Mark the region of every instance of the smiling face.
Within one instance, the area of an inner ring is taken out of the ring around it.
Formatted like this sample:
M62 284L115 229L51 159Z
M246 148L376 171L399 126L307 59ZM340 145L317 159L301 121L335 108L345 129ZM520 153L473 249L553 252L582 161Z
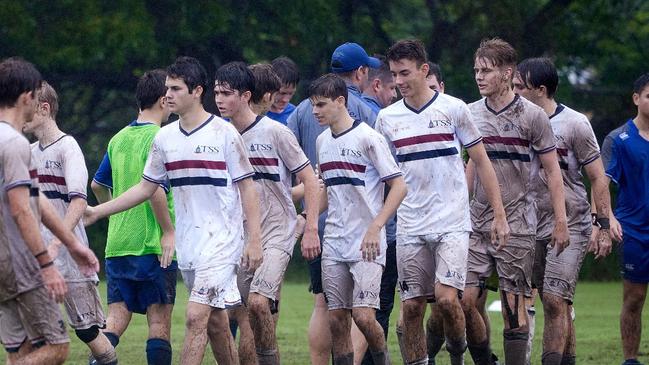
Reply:
M474 65L474 76L481 96L488 97L496 95L504 89L509 87L511 81L512 71L512 67L498 66L495 65L492 60L485 58L476 58Z
M215 102L221 115L226 118L231 118L240 112L242 108L247 107L250 99L250 92L247 91L243 93L233 89L226 83L216 83L214 88Z
M393 76L394 81L401 94L405 98L410 98L418 94L422 88L422 84L426 87L426 78L428 71L428 65L424 63L418 67L416 61L408 59L401 59L397 61L389 61L390 70Z

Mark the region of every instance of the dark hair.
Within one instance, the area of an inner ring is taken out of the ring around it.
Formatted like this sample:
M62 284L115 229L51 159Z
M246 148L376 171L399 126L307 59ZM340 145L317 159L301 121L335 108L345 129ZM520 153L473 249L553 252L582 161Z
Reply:
M14 107L20 95L26 92L35 92L41 85L42 81L42 77L40 73L33 64L18 57L14 57L3 60L0 64L0 108L9 108Z
M443 78L440 66L436 63L429 61L427 63L429 67L429 70L427 76L429 76L434 75L438 83L439 83L443 82Z
M254 94L255 90L255 78L252 72L244 62L237 61L235 62L230 62L218 68L215 75L215 84L227 84L228 88L238 91L241 94L247 91L249 91Z
M275 93L279 91L281 86L280 78L277 75L270 64L255 64L248 67L252 72L254 77L255 85L251 100L254 103L258 103L262 101L263 97L266 93Z
M552 98L556 92L559 80L557 71L552 61L548 58L529 58L522 61L517 67L517 71L519 74L522 81L527 87L536 88L544 85L547 90L547 97Z
M163 69L155 69L144 73L138 80L136 91L136 100L139 110L145 110L151 108L161 97L165 96L167 89L165 85L166 73Z
M206 70L196 58L184 56L181 56L176 59L174 63L167 68L166 72L169 77L183 80L188 87L190 95L196 87L201 86L203 89L202 98L205 97L208 87L208 78Z
M386 54L387 60L395 62L404 59L415 61L418 67L427 62L427 56L423 42L418 39L407 39L405 40L401 40L392 45L388 50Z
M283 56L274 59L271 63L273 69L281 81L282 86L297 86L300 80L300 76L298 67L294 61L287 57Z
M641 75L634 83L633 89L634 93L641 94L645 87L649 86L649 73L644 73L646 74Z
M49 104L50 108L50 117L55 120L59 109L58 95L54 89L50 84L43 80L40 87L36 92L37 98L40 103L45 102Z
M334 100L342 95L345 99L345 105L347 105L348 93L347 87L345 81L337 74L330 73L321 76L310 84L308 91L309 98L316 97L325 97Z
M381 63L380 67L375 69L376 68L369 68L368 74L368 78L370 82L375 79L379 78L383 84L388 83L392 81L392 75L389 68L389 64L386 61L385 56L376 53L373 57L377 58Z
M517 62L517 52L509 43L499 38L493 38L491 39L483 39L475 53L474 59L483 58L490 60L496 66L510 66L515 67Z

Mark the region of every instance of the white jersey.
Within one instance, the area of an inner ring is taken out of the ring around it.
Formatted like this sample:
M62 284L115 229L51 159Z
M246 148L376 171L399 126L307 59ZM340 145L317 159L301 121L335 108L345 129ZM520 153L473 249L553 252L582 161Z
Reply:
M416 236L440 233L471 231L471 225L468 193L461 150L475 145L483 139L473 123L467 104L456 98L445 94L435 93L431 100L419 110L415 110L402 99L380 111L375 126L376 130L384 136L396 151L396 157L406 181L408 192L397 213L397 236Z
M385 139L368 125L356 120L352 127L339 135L333 135L330 129L325 130L317 139L316 144L319 167L327 189L328 203L328 213L324 233L322 258L336 261L353 262L362 260L361 245L368 226L372 222L383 206L384 192L384 181L403 175L394 161ZM385 254L387 247L384 227L381 232L381 254L375 261L385 265Z
M31 144L32 158L36 167L41 193L47 197L59 215L61 219L65 218L70 202L76 198L87 200L87 194L88 173L82 151L74 138L68 135L64 135L45 147L38 142ZM72 258L66 248L62 246L55 260L55 264L67 282L99 281L96 275L87 277L80 272L76 263ZM88 239L81 219L72 232L83 245L88 246ZM41 231L44 242L47 245L56 237L41 223Z
M213 116L190 132L184 131L178 120L160 129L155 138L143 174L143 178L158 185L168 181L172 188L174 200L176 253L180 270L194 270L228 264L239 264L244 245L243 216L241 203L237 187L234 183L254 175L246 153L242 138L233 126L217 116Z
M255 173L254 178L260 200L261 239L263 248L275 248L283 250L291 256L295 242L293 234L297 219L296 211L291 196L292 178L291 174L297 173L309 165L309 161L300 147L294 134L285 126L267 117L259 116L255 122L241 132L245 144L248 152L249 160Z

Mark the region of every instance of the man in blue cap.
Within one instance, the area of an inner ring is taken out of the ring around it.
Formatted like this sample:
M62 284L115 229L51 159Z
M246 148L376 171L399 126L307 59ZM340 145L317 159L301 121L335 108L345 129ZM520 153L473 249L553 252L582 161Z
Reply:
M367 84L369 68L380 68L380 61L376 58L370 57L364 49L358 43L344 43L335 49L331 58L331 71L339 75L346 82L348 91L347 108L351 117L360 120L373 127L376 119L376 114L366 102L362 100L361 95L363 85ZM332 345L327 315L327 307L323 293L321 277L321 258L319 254L317 257L305 257L309 262L309 268L311 280L310 289L315 296L315 304L309 326L309 344L312 364L316 365L329 363ZM306 98L297 107L288 120L287 124L296 136L301 147L313 165L317 161L316 148L316 138L328 127L319 125L313 114L311 102ZM326 212L320 216L319 225L319 236L322 241Z

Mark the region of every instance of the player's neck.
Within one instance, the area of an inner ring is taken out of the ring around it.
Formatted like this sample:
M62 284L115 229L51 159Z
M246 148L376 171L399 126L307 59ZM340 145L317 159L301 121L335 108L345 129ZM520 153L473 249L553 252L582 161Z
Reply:
M38 139L40 146L47 146L54 142L64 134L58 127L53 119L48 121L44 122L42 126L34 131L34 136Z
M206 121L210 117L210 113L204 110L202 104L198 104L190 109L186 111L181 115L179 115L180 119L179 123L180 123L183 129L187 131L191 131Z
M496 111L500 111L507 106L513 101L515 97L515 93L513 91L510 87L506 87L495 93L486 97L486 101L490 108Z
M649 134L649 118L648 118L643 115L639 113L633 121L636 126L640 132L643 132L643 134Z
M427 86L420 88L417 93L416 93L411 96L405 98L405 101L409 106L418 110L429 102L435 93L435 91L431 89Z
M137 123L153 123L159 126L161 126L162 121L163 117L163 112L161 111L155 111L150 109L146 109L141 111L140 111L137 118Z
M540 102L539 106L545 111L548 116L552 116L556 111L558 105L554 99L552 98L545 98Z
M25 123L24 119L22 116L22 111L21 111L14 107L15 108L4 108L0 109L0 121L8 122L12 127L20 133L22 133L22 130Z
M347 113L341 113L342 115L329 125L331 132L335 135L339 135L344 132L351 128L355 120Z
M230 120L235 128L240 132L241 132L250 126L256 120L257 116L249 107L246 107L231 116Z

